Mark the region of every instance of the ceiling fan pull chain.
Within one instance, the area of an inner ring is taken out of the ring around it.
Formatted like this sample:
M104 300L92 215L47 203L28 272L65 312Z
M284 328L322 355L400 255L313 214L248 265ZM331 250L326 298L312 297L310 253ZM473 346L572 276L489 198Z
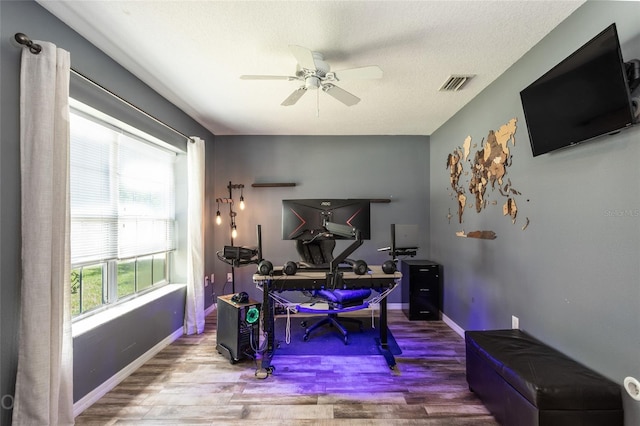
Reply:
M320 90L318 90L316 91L317 95L317 118L321 117L320 116L319 107L319 98L320 98L319 94Z

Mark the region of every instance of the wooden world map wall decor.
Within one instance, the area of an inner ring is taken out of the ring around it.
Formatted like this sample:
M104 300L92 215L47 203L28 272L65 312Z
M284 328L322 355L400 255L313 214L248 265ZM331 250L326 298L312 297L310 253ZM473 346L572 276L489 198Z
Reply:
M510 152L509 145L515 146L516 120L515 117L496 131L490 130L485 140L481 142L479 150L471 157L471 149L478 146L472 144L472 136L467 136L462 145L456 148L452 153L448 154L446 166L450 175L451 196L457 203L457 220L462 225L465 209L475 209L478 214L489 207L498 205L498 201L490 197L497 193L501 202L503 215L509 217L514 225L518 215L518 205L516 198L522 195L513 185L509 178L505 178L513 160ZM489 230L475 230L467 233L463 230L455 233L460 237L488 239L496 239L496 232ZM525 218L522 230L526 229L529 224L529 218ZM450 210L447 216L449 223L453 217Z

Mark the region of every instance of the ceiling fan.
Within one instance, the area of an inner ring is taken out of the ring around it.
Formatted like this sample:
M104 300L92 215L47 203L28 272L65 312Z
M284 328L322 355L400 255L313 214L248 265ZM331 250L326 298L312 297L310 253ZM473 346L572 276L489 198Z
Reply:
M383 70L377 66L368 66L337 71L330 71L330 66L324 59L322 54L297 45L289 45L290 50L297 61L297 70L294 76L258 75L241 75L240 78L244 80L277 80L300 81L304 84L298 88L281 103L282 107L294 105L308 90L321 90L347 106L355 105L360 101L358 97L335 85L335 82L351 79L378 79L383 77Z

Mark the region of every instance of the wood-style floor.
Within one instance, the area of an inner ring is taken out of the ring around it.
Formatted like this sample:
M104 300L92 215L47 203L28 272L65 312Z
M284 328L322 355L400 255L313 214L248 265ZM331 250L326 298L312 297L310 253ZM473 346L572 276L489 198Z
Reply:
M276 368L272 375L262 380L255 377L255 364L251 359L232 364L216 351L216 311L209 315L204 333L196 336L183 336L161 352L76 418L76 425L305 425L482 425L498 425L474 394L469 391L465 377L464 340L441 321L408 321L402 311L389 311L389 327L403 352L396 357L398 373L389 369L383 356L278 356L277 350L272 363Z

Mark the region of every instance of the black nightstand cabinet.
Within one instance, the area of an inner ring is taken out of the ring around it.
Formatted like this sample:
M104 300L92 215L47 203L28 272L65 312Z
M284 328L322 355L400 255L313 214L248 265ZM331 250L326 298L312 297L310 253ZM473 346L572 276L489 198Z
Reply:
M409 320L441 320L442 282L442 266L434 262L427 260L404 260L400 262L400 270L402 274L402 301L409 304L409 309L405 309L405 313Z

